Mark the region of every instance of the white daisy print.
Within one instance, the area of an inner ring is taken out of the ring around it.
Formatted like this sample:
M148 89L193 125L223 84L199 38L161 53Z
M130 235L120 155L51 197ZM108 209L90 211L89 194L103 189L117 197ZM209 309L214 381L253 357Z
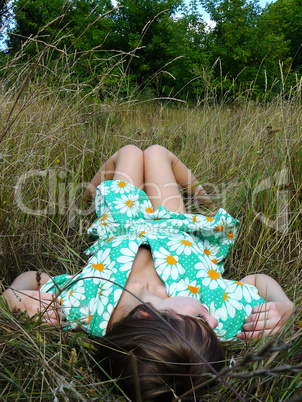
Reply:
M178 257L174 255L174 256L168 251L161 247L160 247L159 251L154 251L156 270L159 275L160 275L165 282L170 276L175 281L179 275L183 275L185 273L185 269L178 263Z
M229 216L225 217L222 217L214 229L214 237L216 238L224 236L223 242L229 244L234 242L235 236L235 224L233 218Z
M160 207L162 206L159 206L157 210L154 213L153 220L166 219L170 219L171 215L170 214L166 209L161 209Z
M61 300L63 300L63 308L64 312L68 313L69 308L74 307L79 307L82 303L82 301L86 299L86 290L84 286L83 280L80 280L79 282L75 284L74 288L71 288L66 291L64 291L64 297L62 296Z
M113 306L114 305L110 304L107 306L107 310L103 315L103 319L99 326L99 328L103 330L103 335L105 334L108 323L113 310Z
M169 293L167 293L171 296L175 296L192 297L199 299L200 298L199 289L200 291L200 286L198 285L196 280L193 281L186 277L185 279L181 279L181 280L177 282L173 282L169 287Z
M107 210L98 218L97 223L98 223L104 226L105 226L109 223L113 223L115 222L111 213L109 210Z
M108 194L110 191L110 185L109 187L108 182L106 183L107 182L103 182L97 187L96 194L97 195L104 195L104 196Z
M128 239L128 235L124 235L120 236L111 236L107 241L108 243L111 242L112 247L116 247L120 246L120 245L124 240Z
M157 240L162 239L166 239L167 237L167 235L162 235L162 232L160 228L156 226L151 226L151 228L145 230L147 238L152 240L157 239Z
M199 270L198 271L196 275L196 278L200 278L202 279L202 283L204 286L208 286L210 290L217 289L215 288L220 287L225 290L226 286L225 281L224 281L219 272L217 272L215 265L210 261L204 257L203 256L199 256L199 258L202 262L195 264L195 269Z
M187 223L188 222L180 219L174 219L170 221L170 224L174 227L180 227Z
M178 237L168 242L167 245L172 253L175 250L177 255L184 254L187 256L192 254L193 253L199 254L200 252L199 248L196 246L193 239L189 237L188 238L182 237Z
M235 240L235 235L236 237L235 231L227 231L224 236L222 240L221 239L221 244L224 245L230 245L234 244Z
M102 303L98 303L98 297L95 297L90 300L88 305L86 305L80 308L80 312L82 313L81 322L83 323L90 324L92 317L96 314L100 315L102 314L104 310L104 306Z
M153 219L151 215L153 213L153 209L152 205L150 201L144 200L141 204L141 210L143 211L144 215L147 219Z
M111 191L112 191L117 194L126 194L130 193L131 189L129 183L126 182L122 180L118 181L119 180L116 180L112 182L111 187Z
M107 225L110 231L115 231L118 229L119 225L114 219L111 214L103 213L105 214L100 215L100 218L93 224L92 228L88 230L88 233L91 233L92 235L96 234L100 237L105 235L106 233L105 229L106 229Z
M92 279L94 284L99 284L102 277L103 278L108 278L111 273L115 273L116 269L114 268L115 262L110 260L110 249L103 250L99 250L89 261L89 265L84 268L82 278L88 278Z
M154 219L152 223L153 230L167 228L168 224L166 221L165 221Z
M244 284L238 281L230 281L230 283L225 290L229 293L233 293L237 300L245 300L249 303L251 303L252 299L256 300L260 300L260 296L258 294L257 288L254 288L256 287L250 285Z
M127 248L122 248L120 251L123 255L117 258L117 262L121 264L120 268L118 269L121 271L128 271L128 275L130 271L133 264L133 262L138 250L138 245L137 243L133 241L129 243L129 247Z
M123 291L123 288L119 288L115 290L113 297L114 303L117 303L119 300Z
M204 216L200 218L202 219L196 219L199 227L202 229L213 228L215 219L212 217Z
M97 295L95 298L92 298L88 306L83 306L80 310L87 318L87 323L89 324L91 320L94 315L102 315L104 310L104 306L106 306L109 302L109 297L113 290L113 288L111 282L104 280L100 286L99 287ZM113 280L114 282L114 278L110 278Z
M250 316L252 313L252 308L253 308L252 306L247 304L247 305L244 306L245 314L246 312L246 317Z
M197 223L199 219L200 218L196 215L186 214L185 215L187 219L186 222L187 228L194 231L200 229Z
M208 256L211 260L216 258L216 254L218 254L219 250L219 246L214 244L213 244L206 239L205 239L203 243L204 253L207 257Z
M220 318L224 321L226 321L228 317L234 318L236 314L236 311L241 310L242 310L243 306L235 297L234 299L234 295L225 291L224 293L222 307L217 309L216 312L216 317Z
M222 340L227 340L224 337L225 333L226 335L226 331L227 330L223 329L223 323L221 322L219 322L217 326L214 330L214 331L219 339Z
M119 209L121 214L125 214L130 218L134 217L138 215L139 207L139 200L138 202L139 195L134 195L132 194L124 195L123 194L116 200L112 202L114 203L116 208Z

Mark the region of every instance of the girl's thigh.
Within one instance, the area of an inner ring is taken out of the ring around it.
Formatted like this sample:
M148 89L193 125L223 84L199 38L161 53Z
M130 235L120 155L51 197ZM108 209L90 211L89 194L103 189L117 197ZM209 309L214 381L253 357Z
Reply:
M181 213L186 213L183 199L179 190L178 184L176 181L173 170L173 159L176 158L172 153L162 146L154 145L144 151L144 163L145 185L145 190L152 204L154 211L161 205L174 212Z
M118 151L116 160L115 169L113 177L114 180L122 180L131 184L139 188L143 188L144 171L143 156L143 152L137 147L133 145L127 145Z

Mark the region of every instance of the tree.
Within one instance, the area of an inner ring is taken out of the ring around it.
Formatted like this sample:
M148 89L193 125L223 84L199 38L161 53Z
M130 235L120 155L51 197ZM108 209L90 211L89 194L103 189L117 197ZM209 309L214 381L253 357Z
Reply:
M204 89L203 80L200 79L203 70L208 67L208 55L205 46L207 35L206 26L198 9L197 0L191 0L187 6L182 7L182 16L174 21L173 30L171 34L171 40L170 45L174 52L174 58L179 57L178 61L170 65L170 72L176 79L173 84L176 91L185 94L186 99L189 98L194 99L202 93Z
M9 4L7 0L0 0L0 38L4 37L3 36L4 26L7 22L10 16L10 8Z
M288 54L292 60L292 69L302 71L302 0L279 0L274 3L269 4L265 9L261 17L260 23L263 32L270 32L277 36L283 37L288 44Z
M182 0L120 0L117 5L122 6L119 10L115 17L114 44L114 48L131 53L125 64L125 72L130 75L140 88L148 85L153 87L157 93L162 90L158 89L164 85L163 81L164 79L160 72L167 63L171 62L175 55L174 49L171 45L174 21L172 17L175 12L182 4Z
M110 29L108 19L103 20L98 17L113 8L110 0L74 0L69 2L65 0L15 0L13 3L13 9L15 16L15 26L12 30L9 40L9 46L16 52L28 38L35 38L41 41L52 44L56 42L57 47L72 46L78 50L88 50L88 43L91 48L100 44L104 40ZM34 47L38 47L38 42L36 42Z
M5 0L0 0L0 28L4 22L5 19L9 11L9 9L8 2Z
M265 81L267 77L263 71L267 71L270 81L273 82L274 78L279 72L279 65L278 60L285 60L288 50L287 43L282 36L273 34L270 30L263 31L262 26L258 23L261 19L262 11L257 0L203 0L203 4L215 23L215 27L209 35L208 48L211 61L214 64L217 60L221 60L222 71L217 72L228 77L240 86L242 82L248 86L253 82L255 87L261 90L266 86ZM257 84L254 83L257 78Z

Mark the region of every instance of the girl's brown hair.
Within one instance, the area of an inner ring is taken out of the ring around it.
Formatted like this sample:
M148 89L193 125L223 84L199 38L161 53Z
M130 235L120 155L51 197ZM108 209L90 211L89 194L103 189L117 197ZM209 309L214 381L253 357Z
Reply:
M215 383L215 377L208 366L199 358L198 353L218 372L224 365L224 354L222 346L212 328L201 319L188 316L173 315L168 312L160 312L152 310L148 305L139 305L130 314L114 324L104 337L100 339L100 345L95 357L98 363L98 372L106 379L111 378L116 379L118 384L131 400L154 401L168 401L187 392L187 397L182 397L181 401L192 400L194 392L197 399L211 386ZM182 336L190 345L189 347L181 338Z

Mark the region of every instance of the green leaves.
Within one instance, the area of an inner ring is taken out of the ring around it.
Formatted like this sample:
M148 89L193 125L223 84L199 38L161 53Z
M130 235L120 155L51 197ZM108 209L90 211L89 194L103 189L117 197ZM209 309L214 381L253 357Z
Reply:
M22 60L34 59L39 53L44 55L42 63L38 62L39 66L44 65L60 74L63 65L68 59L68 72L66 76L70 84L83 83L90 89L98 84L101 99L114 98L118 91L124 99L131 92L135 96L150 93L157 97L176 95L184 99L195 99L204 94L208 85L221 87L220 96L229 96L231 86L233 95L254 88L260 93L270 91L274 96L286 85L278 83L280 75L286 77L289 89L295 79L289 74L302 68L301 34L302 30L302 0L285 0L272 3L262 10L258 0L191 0L185 4L183 0L121 0L117 2L118 7L114 12L111 0L74 0L70 2L63 0L14 0L12 4L15 20L8 42L12 56L22 49ZM198 7L201 2L213 22L211 29L206 26ZM7 2L0 1L0 18L8 15ZM122 82L127 84L122 88Z

